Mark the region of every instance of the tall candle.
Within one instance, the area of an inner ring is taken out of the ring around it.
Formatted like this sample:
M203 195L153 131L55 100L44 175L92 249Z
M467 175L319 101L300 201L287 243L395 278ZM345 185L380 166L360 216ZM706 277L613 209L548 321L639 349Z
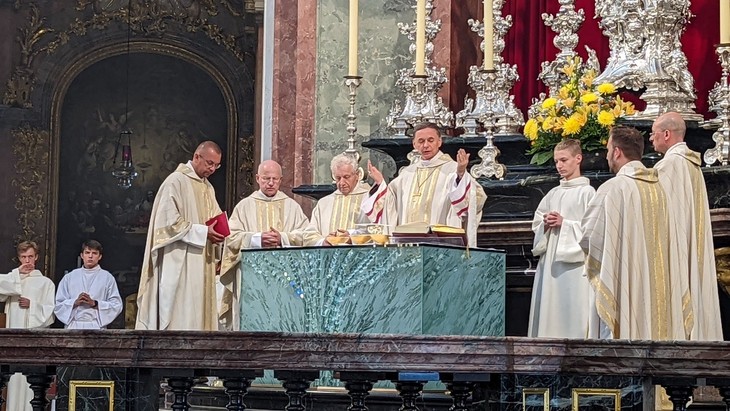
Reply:
M484 15L483 19L484 25L484 57L483 68L486 70L494 69L494 53L493 46L494 48L493 31L493 5L492 0L483 0L484 8Z
M349 42L348 65L348 76L358 76L358 0L350 0L349 19Z
M421 76L426 75L425 66L426 38L426 0L417 0L416 27L416 51L415 74Z
M720 43L725 44L730 43L730 0L720 0Z

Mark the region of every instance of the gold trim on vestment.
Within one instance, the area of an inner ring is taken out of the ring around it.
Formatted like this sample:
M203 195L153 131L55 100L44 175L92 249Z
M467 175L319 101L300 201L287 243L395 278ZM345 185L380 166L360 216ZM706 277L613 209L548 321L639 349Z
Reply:
M593 257L589 255L586 261L586 271L589 280L594 289L596 300L596 309L599 316L610 330L614 338L619 338L620 334L620 330L618 318L618 304L615 297L611 291L600 278L601 268L601 263Z
M255 198L254 198L256 207L257 223L257 231L262 232L269 231L271 227L278 230L282 229L284 220L284 200L269 201L265 201Z
M416 171L415 181L411 185L411 191L409 199L408 210L405 223L420 222L430 222L433 202L433 197L438 179L440 175L440 169L444 164L432 167L418 167Z
M649 270L650 291L654 293L654 298L650 299L651 311L651 340L664 340L669 339L670 317L671 308L669 303L671 290L668 278L668 268L666 263L668 246L668 227L666 221L659 222L656 216L667 216L666 199L659 183L650 183L638 180L634 180L640 195L642 214L642 218ZM632 267L629 269L639 269L639 267Z

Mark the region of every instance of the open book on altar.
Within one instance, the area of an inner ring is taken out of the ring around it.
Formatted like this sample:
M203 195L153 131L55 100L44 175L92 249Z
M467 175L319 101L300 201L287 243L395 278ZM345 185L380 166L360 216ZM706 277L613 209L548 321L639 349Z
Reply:
M221 212L221 213L205 222L206 225L209 226L216 222L216 224L214 227L214 231L226 237L230 235L230 230L228 222L228 217L226 211Z
M453 245L466 246L468 242L465 230L463 228L437 224L430 224L423 222L416 222L395 226L391 236L391 242L398 243L414 243L418 242L434 244L449 244Z

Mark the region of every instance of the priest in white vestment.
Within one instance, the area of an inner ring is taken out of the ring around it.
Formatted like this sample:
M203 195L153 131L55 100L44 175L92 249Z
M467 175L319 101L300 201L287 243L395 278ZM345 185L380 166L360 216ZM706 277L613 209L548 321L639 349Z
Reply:
M53 316L55 287L53 281L45 276L35 267L39 254L39 250L36 242L24 241L17 245L18 259L21 265L7 274L0 274L0 302L5 302L6 328L47 328L53 323ZM33 399L33 393L23 373L15 373L10 378L7 385L6 411L31 411L32 407L29 402Z
M225 242L221 266L220 282L225 288L219 302L221 318L225 329L238 329L238 302L240 271L240 253L242 249L302 246L302 234L309 222L298 203L279 190L282 177L281 165L272 160L266 160L260 164L256 178L259 190L239 202L231 213L229 222L231 233Z
M676 263L676 256L670 254L669 233L669 218L665 194L659 182L656 170L645 168L640 161L644 146L643 136L635 128L616 126L611 130L607 146L609 167L617 175L601 185L590 203L582 224L583 235L581 246L587 253L586 270L592 289L588 337L642 340L686 340L689 336L692 314L687 282L672 268Z
M722 341L723 337L720 313L713 239L710 217L707 191L701 168L701 159L700 154L689 149L684 141L687 126L679 113L670 112L661 116L654 122L650 139L656 151L665 155L654 167L659 173L659 180L667 195L669 215L672 220L672 252L678 254L681 265L680 271L688 278L694 319L690 340L711 340Z
M83 266L64 275L59 284L55 300L55 316L65 324L66 329L105 329L122 311L123 305L115 279L112 274L102 268L99 264L103 254L103 247L97 240L87 240L82 245L82 251L80 255Z
M581 338L586 338L588 331L588 313L590 285L585 275L585 255L578 242L582 239L581 222L590 201L596 193L587 178L580 175L580 165L583 158L579 140L565 139L555 147L554 156L556 167L561 177L560 185L550 190L537 207L533 220L532 228L535 233L533 255L540 258L535 274L528 330L528 337Z
M138 306L136 329L157 330L218 330L218 314L216 294L216 270L220 255L219 245L225 237L216 231L214 225L207 226L205 222L221 213L213 187L207 179L221 166L221 149L215 142L207 141L200 144L189 162L180 166L163 181L155 198L148 232L137 300Z
M462 149L458 150L457 161L440 151L442 140L439 128L430 122L415 126L413 141L413 148L420 153L420 158L414 163L402 169L397 177L387 184L382 184L383 177L379 170L369 164L369 173L378 188L371 196L366 214L375 218L379 218L392 229L399 225L421 222L431 225L440 224L461 228L466 223L466 230L469 246L476 246L476 236L486 196L480 184L466 172L470 155Z
M340 154L332 158L331 165L332 175L337 188L335 192L320 199L312 212L310 222L303 234L303 241L305 246L328 245L326 239L327 235L335 235L339 231L347 231L356 229L357 224L378 223L376 216L371 219L363 210L363 202L369 200L370 185L361 181L361 171L354 157L344 154Z

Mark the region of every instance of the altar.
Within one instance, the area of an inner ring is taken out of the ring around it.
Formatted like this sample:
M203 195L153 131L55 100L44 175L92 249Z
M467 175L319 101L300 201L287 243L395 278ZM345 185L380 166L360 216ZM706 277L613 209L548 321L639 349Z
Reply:
M505 331L505 255L503 251L436 245L414 245L392 246L349 246L243 250L241 256L240 326L241 331L270 331L324 333L371 333L451 335L503 336Z

